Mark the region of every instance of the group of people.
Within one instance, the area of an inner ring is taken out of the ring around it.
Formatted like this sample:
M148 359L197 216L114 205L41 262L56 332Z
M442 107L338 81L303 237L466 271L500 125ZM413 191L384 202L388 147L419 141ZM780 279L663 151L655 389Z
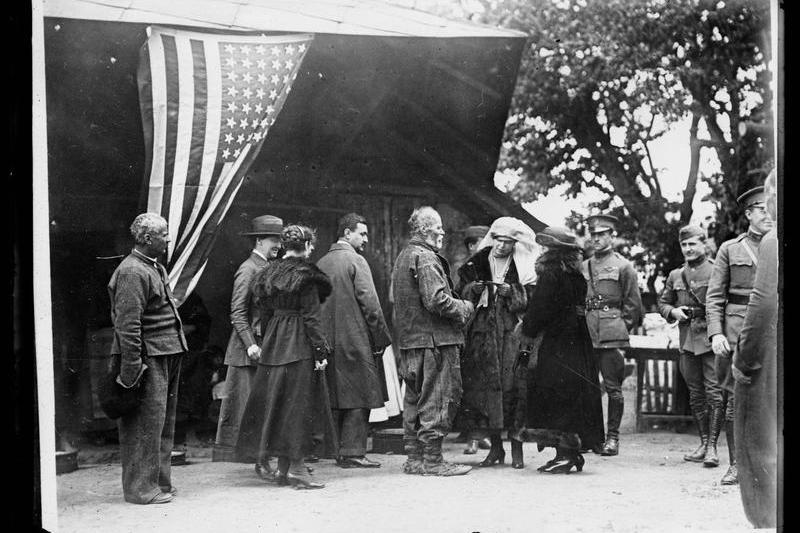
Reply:
M268 215L255 218L246 236L253 240L253 251L236 272L231 303L232 331L225 362L229 366L213 459L251 462L264 481L307 489L325 487L310 474L319 443L344 468L375 468L381 465L365 456L370 409L382 406L387 394L380 357L389 344L396 350L399 376L405 383L403 418L406 475L465 475L472 467L444 460L441 443L455 422L473 444L489 438L489 453L478 465L488 467L504 463L503 431L510 442L513 468L524 468L522 442L555 448L555 456L537 470L553 474L583 470L587 450L613 457L619 453L619 429L623 411L624 349L629 346L629 331L640 324L643 312L634 266L614 250L617 218L598 214L587 219L593 253L587 260L576 236L566 228L548 227L536 234L518 218L500 217L487 228L471 228L470 256L455 274L440 252L445 234L439 212L428 206L415 209L408 221L411 237L394 262L389 293L393 331L386 324L369 267L362 254L368 241L367 219L352 212L339 220L338 239L315 265L309 261L317 239L313 229ZM717 439L725 422L731 463L722 483L737 483L737 437L769 403L763 391L763 342L748 336L748 320L764 320L764 311L749 313L757 294L765 306L776 304L775 258L762 259L774 237L771 220L762 186L738 198L751 225L747 233L723 244L714 262L706 254L705 231L692 225L680 229L679 239L686 264L670 273L659 301L659 312L680 327L680 370L687 383L702 445L684 459L717 467ZM136 503L166 503L177 493L170 480L170 456L180 360L186 343L164 269L157 261L169 242L166 220L147 212L137 217L131 228L136 247L115 272L109 286L115 330L113 355L119 360L119 386L143 388L140 409L119 419L124 499ZM741 472L764 466L749 456ZM607 394L607 422L603 427L602 390ZM767 278L760 293L756 274ZM756 485L770 482L759 474Z

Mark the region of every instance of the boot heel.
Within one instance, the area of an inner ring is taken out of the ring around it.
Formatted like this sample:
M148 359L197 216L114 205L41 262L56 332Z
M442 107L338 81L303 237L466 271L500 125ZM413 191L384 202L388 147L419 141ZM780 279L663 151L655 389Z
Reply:
M582 472L584 464L585 464L585 460L582 454L578 454L576 461L576 469L578 472Z

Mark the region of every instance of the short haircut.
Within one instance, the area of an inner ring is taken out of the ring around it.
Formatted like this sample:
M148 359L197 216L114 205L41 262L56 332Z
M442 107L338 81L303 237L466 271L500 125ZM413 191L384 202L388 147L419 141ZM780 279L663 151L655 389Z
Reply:
M350 229L351 231L355 231L357 227L358 223L366 225L367 223L366 218L356 213L348 213L341 217L338 222L337 237L343 237L345 229Z
M468 237L464 239L464 243L467 248L472 245L482 240L482 238L476 237Z
M433 208L429 206L421 206L413 211L408 221L411 236L424 237L428 234L435 224L441 220L438 212Z
M307 226L298 224L292 224L284 227L281 237L281 241L284 249L288 251L304 251L306 242L314 243L316 240L316 231Z
M148 212L140 214L136 217L130 227L130 231L136 244L145 244L144 236L149 233L153 233L162 227L168 225L167 221L158 214Z

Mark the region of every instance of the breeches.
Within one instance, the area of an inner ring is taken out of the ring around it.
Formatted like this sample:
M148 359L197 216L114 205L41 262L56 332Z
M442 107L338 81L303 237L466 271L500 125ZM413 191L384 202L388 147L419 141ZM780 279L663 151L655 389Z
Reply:
M682 353L679 362L679 369L687 385L691 408L694 413L705 412L707 407L717 408L722 406L722 392L717 382L714 363L715 359L713 352L708 352L696 355L689 353Z
M603 385L608 396L608 402L612 401L623 402L622 386L625 366L623 354L618 348L595 348L594 352L601 375L603 379Z

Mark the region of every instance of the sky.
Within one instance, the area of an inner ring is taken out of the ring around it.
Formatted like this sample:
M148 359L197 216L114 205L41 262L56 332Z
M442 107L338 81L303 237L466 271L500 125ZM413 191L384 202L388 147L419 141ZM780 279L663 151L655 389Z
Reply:
M668 200L680 201L688 178L690 158L689 133L691 118L686 119L674 124L666 134L650 144L654 165L658 168L663 193ZM566 185L555 186L547 195L534 202L524 203L523 207L543 222L549 225L564 226L566 219L572 211L588 213L588 204L603 198L602 193L590 190L573 198L563 196ZM697 190L693 204L694 211L690 223L700 223L706 216L714 216L714 206L709 202L703 202L702 198L708 194L709 190L707 184L698 178ZM720 167L713 149L705 148L701 150L700 170L699 176L717 171ZM498 172L495 176L495 186L502 191L507 191L517 179Z

